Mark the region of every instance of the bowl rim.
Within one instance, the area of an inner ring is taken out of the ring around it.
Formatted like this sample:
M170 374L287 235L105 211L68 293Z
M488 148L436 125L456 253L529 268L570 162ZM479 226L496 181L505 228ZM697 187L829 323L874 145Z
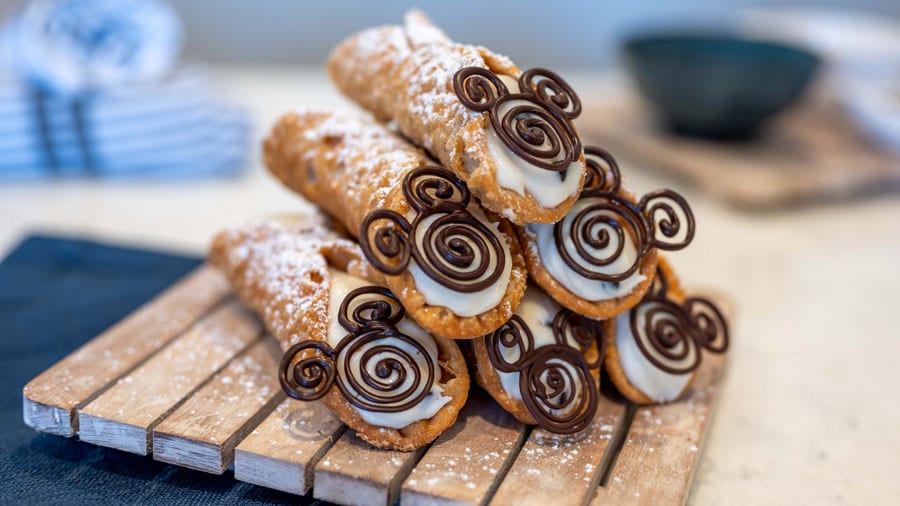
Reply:
M707 42L735 44L745 47L765 48L778 51L795 58L805 60L805 64L813 68L821 64L822 58L812 50L801 46L776 40L757 37L750 34L737 33L724 30L704 29L672 29L647 31L633 34L623 39L620 45L620 51L630 59L651 56L641 50L653 44L668 43L675 43Z

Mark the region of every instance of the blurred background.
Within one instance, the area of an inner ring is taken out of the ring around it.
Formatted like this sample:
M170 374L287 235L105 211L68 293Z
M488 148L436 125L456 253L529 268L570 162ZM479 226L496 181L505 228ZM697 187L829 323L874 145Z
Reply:
M900 3L896 0L769 1L729 0L562 2L461 0L456 2L232 0L84 0L20 2L0 0L4 28L0 46L0 257L16 249L27 237L81 238L202 258L212 235L223 228L273 214L309 212L312 206L275 183L260 162L259 145L276 118L302 106L359 109L335 90L322 66L333 46L355 30L400 21L409 7L419 6L456 41L483 45L511 57L523 69L539 65L555 70L574 86L586 108L575 123L586 142L601 144L617 155L627 186L638 194L671 187L689 198L699 225L691 247L670 257L687 284L723 294L735 309L730 369L691 501L700 504L898 504L900 491L891 471L898 465L900 409L890 403L900 382L900 330L895 317L900 268ZM13 319L26 304L17 291L29 283L0 277L0 314ZM77 266L78 250L66 250L60 262L32 259L40 268L65 278ZM11 383L21 384L50 363L37 363ZM19 391L7 399L20 430ZM40 314L40 295L42 287L29 292Z
M292 2L284 0L261 0L250 2L235 0L181 0L172 4L182 17L187 35L185 53L188 58L211 62L253 64L318 64L323 62L332 48L349 33L374 25L396 23L409 8L416 7L423 9L457 40L483 45L501 53L513 56L520 67L540 66L596 68L608 67L616 63L618 48L622 40L638 30L683 23L696 26L738 27L742 10L786 5L794 8L835 7L870 13L876 16L900 16L900 2L893 0L770 1L738 0L627 1L623 0L558 2L550 4L541 2L460 0L451 2L423 2L390 0L374 2L339 0L324 2ZM1 0L0 5L14 5L11 0Z

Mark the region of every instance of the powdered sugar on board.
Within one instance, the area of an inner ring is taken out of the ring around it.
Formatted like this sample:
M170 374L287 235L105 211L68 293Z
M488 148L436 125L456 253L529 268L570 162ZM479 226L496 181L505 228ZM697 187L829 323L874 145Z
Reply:
M434 504L434 498L441 498L449 503L485 504L518 452L526 433L526 427L505 411L480 389L473 389L465 407L456 424L438 438L421 459L403 485L400 504Z
M601 395L598 407L598 413L590 426L581 433L569 436L561 436L548 433L540 429L535 429L525 444L493 499L492 504L529 505L566 504L581 504L585 496L590 497L601 479L600 472L603 468L608 447L615 431L622 421L625 413L625 406Z
M145 305L75 352L51 367L28 383L23 390L23 417L26 424L40 431L66 436L74 436L78 428L74 410L88 403L114 381L178 336L198 318L220 302L229 292L228 283L216 269L201 267L176 285Z
M239 480L298 494L305 494L312 485L312 468L340 435L345 428L336 415L319 401L303 402L292 399L286 399L239 444L235 451L235 477Z

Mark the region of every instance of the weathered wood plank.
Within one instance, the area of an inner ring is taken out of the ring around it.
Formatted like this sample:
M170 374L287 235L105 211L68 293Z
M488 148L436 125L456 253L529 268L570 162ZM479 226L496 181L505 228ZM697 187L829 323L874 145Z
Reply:
M75 411L89 402L115 381L138 365L180 334L199 318L208 312L229 294L229 286L220 272L204 265L106 331L42 373L23 388L23 417L26 424L36 430L69 437L74 436L78 429Z
M319 462L315 467L314 476L313 496L317 499L354 506L391 505L396 501L402 482L426 449L423 448L410 452L384 450L376 448L358 438L353 430L347 430Z
M540 429L533 430L495 495L490 504L519 506L524 505L546 506L552 504L585 504L592 498L603 473L603 466L610 441L620 425L625 422L625 404L601 395L597 415L593 423L584 433L572 438L560 438Z
M173 341L78 412L79 422L79 438L87 442L143 455L152 452L150 436L152 428L194 391L244 349L259 338L262 332L262 323L237 301L233 299L201 319L188 331Z
M286 399L236 447L234 459L235 479L299 495L305 495L312 486L314 466L346 428L332 412L320 402L303 402L292 399Z
M479 388L473 388L466 405L457 422L436 440L420 460L402 486L400 503L405 506L446 505L468 504L475 505L486 504L515 458L525 439L527 427L505 411Z
M606 485L599 488L598 493L592 504L638 504L657 505L684 504L687 499L717 395L717 385L724 368L724 358L718 355L706 354L691 391L685 399L675 403L657 406L639 408Z
M223 473L232 463L234 448L284 397L277 378L277 372L281 351L274 338L267 336L250 348L230 361L228 365L157 426L153 432L153 450L154 459L217 474Z

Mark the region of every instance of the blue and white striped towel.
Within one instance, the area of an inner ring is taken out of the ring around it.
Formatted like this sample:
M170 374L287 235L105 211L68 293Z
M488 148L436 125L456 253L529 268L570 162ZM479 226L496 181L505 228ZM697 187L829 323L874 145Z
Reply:
M37 89L11 80L0 83L0 179L22 179L50 175L91 175L109 177L189 177L236 173L244 167L249 147L250 128L246 111L212 96L205 78L196 71L182 71L166 81L145 85L130 85L111 88L78 98L47 94Z
M6 24L0 44L0 60L10 76L0 78L0 180L35 178L52 174L63 176L88 175L108 177L189 177L234 173L244 167L250 136L248 116L243 110L216 97L201 71L187 69L172 73L181 44L181 26L169 4L159 0L36 0L27 5Z

